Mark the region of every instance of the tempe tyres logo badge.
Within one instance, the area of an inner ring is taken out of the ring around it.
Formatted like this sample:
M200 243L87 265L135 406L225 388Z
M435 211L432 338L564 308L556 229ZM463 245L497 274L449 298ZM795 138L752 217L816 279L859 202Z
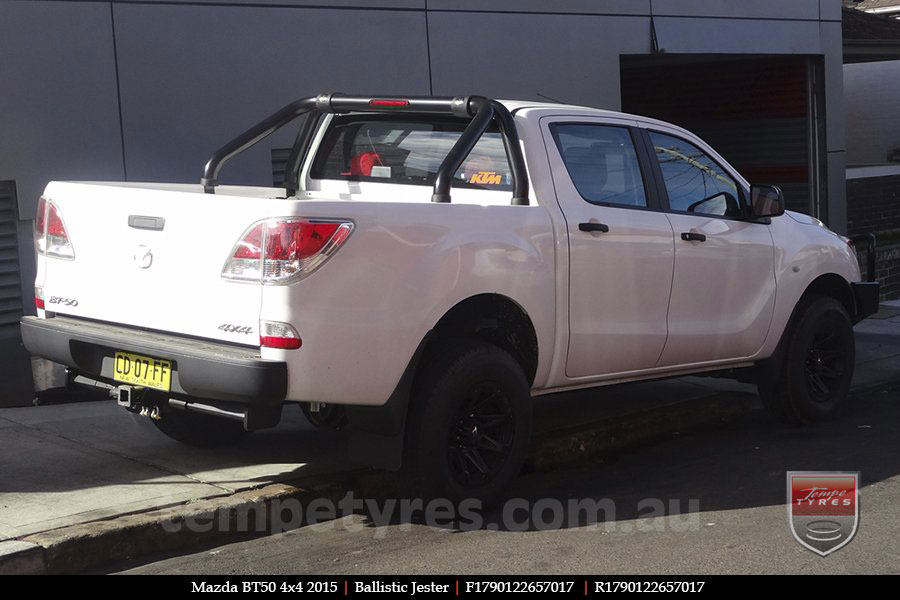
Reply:
M859 473L791 471L787 473L788 521L795 539L810 550L824 556L837 550L851 541L857 531L858 521L858 489Z

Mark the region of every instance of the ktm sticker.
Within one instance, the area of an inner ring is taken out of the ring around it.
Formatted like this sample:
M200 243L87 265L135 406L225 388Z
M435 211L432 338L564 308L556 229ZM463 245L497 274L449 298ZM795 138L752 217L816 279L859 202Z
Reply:
M481 171L472 175L468 183L487 185L499 185L502 183L502 179L500 175L493 171Z

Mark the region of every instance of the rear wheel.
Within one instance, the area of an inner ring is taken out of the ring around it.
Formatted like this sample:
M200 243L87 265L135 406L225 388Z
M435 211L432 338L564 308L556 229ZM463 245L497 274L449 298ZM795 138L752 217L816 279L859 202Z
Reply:
M487 504L496 500L520 471L529 447L532 424L532 411L529 384L521 367L510 354L490 344L471 340L451 340L435 349L417 382L407 425L406 465L417 492L428 498L446 498L457 504L468 497L478 499Z
M803 424L820 421L833 415L848 395L855 363L855 345L852 324L845 308L841 303L831 297L817 297L807 302L798 315L789 336L780 364L770 363L761 368L758 384L760 396L767 409L777 417L790 423Z
M245 430L242 423L232 420L210 416L195 412L175 410L170 410L163 413L162 418L158 420L150 419L156 428L167 436L180 442L195 447L210 448L239 443L252 433Z
M341 405L321 403L318 404L317 410L313 411L310 403L305 402L300 404L301 410L306 418L314 427L321 428L343 429L346 425L348 420L345 407Z

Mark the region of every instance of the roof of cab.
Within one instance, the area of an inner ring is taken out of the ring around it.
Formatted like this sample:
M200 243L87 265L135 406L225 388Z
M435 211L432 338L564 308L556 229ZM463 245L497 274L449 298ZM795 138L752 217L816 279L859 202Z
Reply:
M694 135L687 130L674 124L649 117L617 111L579 105L547 102L516 100L502 100L496 100L501 103L512 113L519 110L528 110L533 109L550 110L564 113L571 111L589 113L594 116L634 120L642 123L651 125L656 124Z

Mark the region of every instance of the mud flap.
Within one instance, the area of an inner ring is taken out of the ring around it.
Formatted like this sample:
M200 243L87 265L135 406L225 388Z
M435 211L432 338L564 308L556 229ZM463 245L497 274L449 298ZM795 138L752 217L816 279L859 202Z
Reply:
M394 391L383 406L347 406L348 430L348 454L351 461L377 468L397 471L402 468L405 437L405 427L409 404L411 400L416 373L432 334L430 330L420 343Z

